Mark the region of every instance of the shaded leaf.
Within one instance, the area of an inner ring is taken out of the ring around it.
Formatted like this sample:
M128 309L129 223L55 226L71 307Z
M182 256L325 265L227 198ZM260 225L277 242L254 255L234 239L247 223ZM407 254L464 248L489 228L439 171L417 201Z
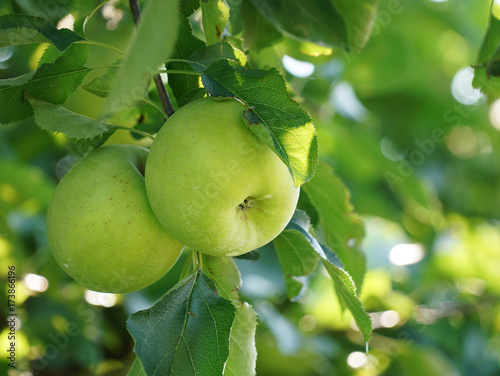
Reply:
M198 49L205 46L204 42L194 36L188 19L181 16L177 35L172 56L173 59L189 60L191 55ZM193 95L203 89L203 94L207 93L204 89L200 88L200 80L198 76L186 74L173 74L169 76L169 84L180 108L189 102L197 96ZM190 64L186 62L169 62L166 69L185 71L193 71Z
M186 17L188 17L192 14L193 14L195 10L199 8L200 4L200 0L180 0L179 3L179 9L182 14Z
M257 261L260 257L260 252L256 250L254 250L247 253L237 256L236 256L233 258L246 260L253 261Z
M284 229L279 236L273 240L273 244L277 253L283 272L287 294L293 302L303 297L307 285L305 277L309 276L316 268L319 257L318 253L307 239L304 234L297 230Z
M149 0L146 5L136 31L130 39L126 52L126 56L114 79L108 96L102 110L102 115L107 116L120 111L133 104L144 97L152 75L156 74L159 66L167 60L173 49L178 27L178 4L176 0Z
M84 65L87 63L89 53L89 49L88 45L84 44L71 44L64 52L59 52L54 45L49 45L44 52L38 63L38 67L44 64L52 62L61 56L65 56L75 61L77 64Z
M289 96L284 80L276 69L264 70L243 68L239 63L229 60L221 60L213 64L205 70L202 76L202 80L205 87L213 96L237 97L249 106L249 110L245 112L244 117L250 130L268 145L283 161L289 169L296 187L307 181L313 176L318 156L317 136L309 115Z
M495 17L493 10L496 3L492 2L489 20L489 24L484 37L478 54L477 63L474 70L473 86L480 89L483 93L487 95L490 101L496 98L500 97L500 20Z
M220 296L228 300L232 301L236 304L240 302L239 296L238 292L241 286L241 275L237 266L233 258L227 257L215 257L207 255L203 255L203 272L214 282Z
M56 105L28 96L27 99L33 108L35 123L42 129L50 132L63 133L67 137L74 140L89 140L104 135L108 135L116 130L115 126L103 122L99 120L95 120L73 112L66 109L58 105Z
M326 45L343 48L349 51L348 39L345 21L330 0L319 0L306 2L301 0L279 0L275 1L257 0L251 0L254 5L265 18L280 31L286 35L313 42Z
M85 39L69 29L58 29L49 21L43 18L26 15L16 14L9 14L0 17L0 48L13 45L37 43L46 42L50 41L59 51L63 51L70 45L75 42L85 40Z
M92 81L82 86L86 90L91 93L100 97L106 97L109 93L110 87L113 80L117 72L118 68L108 68L102 76L94 78Z
M365 46L370 36L376 17L379 0L332 0L333 4L340 14L345 22L347 33L347 43L350 49L359 51Z
M89 69L77 63L66 56L61 56L53 62L48 64L44 64L34 73L30 73L13 79L5 80L0 80L0 124L6 124L22 120L32 116L32 110L30 105L27 101L23 101L23 92L27 93L31 96L51 103L60 104L64 103L75 91L89 71Z
M316 232L321 239L322 237L325 243L339 258L344 266L346 271L351 275L357 287L361 289L365 268L365 259L363 254L360 250L361 242L364 235L364 230L362 222L358 215L354 213L350 202L350 195L347 189L340 179L334 174L330 167L323 163L320 163L313 179L302 187L301 194L305 193L318 212L319 216L319 226L316 227Z
M278 42L283 36L270 21L261 15L250 0L243 0L241 3L241 16L243 23L243 35L245 48L253 49L257 51L270 46Z
M149 309L135 313L127 321L128 330L136 340L134 350L140 359L146 372L149 376L172 375L193 376L197 375L218 376L223 374L224 365L229 355L229 341L231 328L235 317L235 308L232 303L218 296L214 283L199 270L191 276L181 281Z
M255 344L255 335L257 323L256 313L248 303L244 303L238 307L231 332L229 354L223 376L254 376L255 374L257 352Z

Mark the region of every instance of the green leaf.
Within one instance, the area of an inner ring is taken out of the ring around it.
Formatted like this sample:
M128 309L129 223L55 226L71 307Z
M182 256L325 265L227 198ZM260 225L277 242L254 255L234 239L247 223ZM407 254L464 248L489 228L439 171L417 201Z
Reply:
M327 246L338 256L346 270L352 277L357 287L361 288L365 270L365 258L363 254L360 250L361 242L364 235L364 230L362 222L358 215L354 213L350 201L350 194L345 186L326 164L320 163L313 179L302 187L301 194L306 194L316 209L319 215L319 225L315 228L318 235L322 237Z
M69 29L58 29L49 21L45 19L28 15L14 14L9 14L0 17L0 48L13 45L37 43L46 42L50 41L59 51L63 51L74 42L85 40L85 39Z
M258 51L277 43L283 36L275 27L272 23L262 16L257 10L250 0L243 0L241 4L241 17L244 25L243 30L244 46L249 49Z
M126 56L113 81L108 97L104 104L101 114L108 116L121 111L143 98L149 85L151 76L157 73L158 67L168 59L173 49L177 31L179 14L177 0L149 0L145 6L142 17L137 28L137 32L132 35L126 51Z
M179 9L182 14L186 17L188 17L193 14L195 10L199 8L200 4L200 0L179 0Z
M103 98L108 96L111 84L119 68L108 68L102 76L94 78L92 81L82 86L85 90L95 95Z
M260 0L251 0L254 5L269 22L285 35L321 44L335 47L339 47L349 50L348 39L345 21L330 0L302 1L304 0L278 0L274 1Z
M243 23L241 17L242 16L241 11L241 4L242 0L226 0L230 10L230 15L228 23L228 28L231 34L233 35L237 34L243 30Z
M49 45L44 52L38 63L38 67L44 64L52 62L61 56L65 56L75 61L77 64L84 65L87 63L89 53L89 49L88 45L84 44L71 44L64 52L59 52L54 45Z
M314 272L320 256L325 257L322 247L309 231L310 227L310 220L306 213L300 210L296 210L293 217L285 229L273 242L274 247L277 253L283 273L287 295L291 301L296 301L302 298L306 291L308 283L308 277Z
M343 302L352 314L355 321L365 341L368 343L372 332L372 325L370 317L364 309L361 302L357 296L356 286L350 275L346 271L339 268L328 261L329 260L322 259L324 266L334 282L336 290Z
M236 256L233 258L239 259L253 261L257 261L260 257L260 253L258 250L254 250L247 253L237 256Z
M206 45L200 40L193 35L192 29L188 19L181 17L179 25L177 38L175 42L172 58L175 59L189 60L190 55L194 53L198 49ZM204 89L200 88L199 77L187 74L173 74L169 76L169 84L180 108L194 98L193 95L203 89L203 94L207 93ZM183 62L169 62L166 69L185 71L193 71L189 63Z
M214 96L237 97L248 105L249 109L245 112L244 117L250 130L268 145L283 161L289 169L295 185L299 186L312 178L318 160L318 149L316 132L310 118L309 114L302 110L296 102L290 98L283 78L275 68L268 70L250 69L243 67L237 62L229 60L222 60L216 62L206 69L201 77L205 88Z
M63 133L67 137L74 140L89 140L106 135L107 137L117 129L114 125L107 124L101 121L92 119L68 110L60 106L45 102L29 96L27 98L33 109L35 123L42 129L50 132Z
M62 104L72 95L89 71L89 69L79 64L66 56L61 56L52 63L44 64L33 74L27 74L14 79L4 80L0 80L0 124L7 124L25 119L32 116L32 110L30 105L27 101L23 101L23 92L27 93L31 96L55 104Z
M307 285L305 282L305 277L310 275L315 270L319 257L319 255L304 236L304 234L296 230L289 230L285 229L273 241L283 272L287 294L290 300L294 301L298 300L304 296Z
M229 355L229 343L231 328L235 318L235 307L231 302L219 296L213 282L199 270L191 276L178 283L173 289L168 292L151 308L134 314L127 320L128 329L136 341L134 350L140 359L146 372L149 376L172 375L193 376L197 375L218 376L223 374L224 365Z
M489 24L478 55L477 63L474 70L473 86L476 88L480 88L483 93L487 95L490 101L496 98L500 97L500 20L494 15L495 7L495 3L492 2L490 13Z
M147 376L145 372L144 371L143 367L139 358L136 358L129 371L127 375L128 376Z
M247 59L244 53L237 49L227 42L219 42L208 46L202 47L195 51L188 59L195 62L190 64L194 71L202 72L209 66L219 60L233 60L238 62L243 66L247 64Z
M221 37L229 17L229 10L228 6L224 0L201 0L202 18L202 22L206 38L207 44L210 45L221 41Z
M350 49L359 51L365 46L370 36L376 17L379 0L331 0L334 6L343 18L346 25L347 35L347 42Z
M241 275L235 261L229 257L216 257L205 255L203 255L203 272L214 282L220 296L237 304L241 301L240 300L238 292L241 286Z
M255 374L257 352L255 344L255 335L257 323L256 313L248 303L244 303L238 307L231 332L229 354L223 376L254 376Z

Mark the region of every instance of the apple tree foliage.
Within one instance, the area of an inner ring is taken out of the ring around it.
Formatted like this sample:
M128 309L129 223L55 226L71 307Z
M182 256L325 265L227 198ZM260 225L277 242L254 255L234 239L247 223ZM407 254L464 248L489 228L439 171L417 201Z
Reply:
M370 343L372 323L359 298L366 272L362 243L365 232L361 219L352 206L349 190L327 161L320 161L315 119L299 104L302 100L278 63L284 54L294 52L299 57L325 59L333 51L360 66L377 63L377 52L367 49L368 62L356 57L368 42L375 23L379 0L268 1L264 0L149 0L139 2L141 15L135 12L136 29L110 43L88 33L88 28L106 4L80 0L57 5L60 13L39 12L41 5L28 1L13 1L12 11L0 17L0 48L38 44L45 46L33 70L0 80L0 126L11 127L30 118L44 131L64 134L78 157L106 143L116 133L127 131L138 141L156 134L173 111L196 99L206 96L236 97L253 109L246 117L248 128L276 153L287 167L296 186L302 187L298 207L292 220L270 246L275 251L281 267L287 298L293 302L300 302L307 297L309 283L315 273L327 272L338 300L343 309L349 311L357 327L358 344ZM239 262L255 263L266 250L254 250L235 259L193 254L186 259L177 283L149 308L131 314L127 321L127 328L134 341L135 359L127 375L254 375L256 358L255 335L258 318L271 327L276 314L271 307L253 307L239 296L242 279ZM351 142L335 146L340 150L350 147L344 154L354 156L366 162L365 167L349 161L343 166L347 174L362 175L362 181L375 191L379 183L375 177L377 168L386 171L386 180L405 208L406 231L428 241L434 232L414 213L428 206L432 216L438 212L433 197L410 172L403 180L392 167L383 168L373 163L372 142L356 128L343 136ZM474 84L492 99L499 97L500 55L500 24L494 12L499 12L493 4L488 29L476 61ZM397 121L409 115L399 112L411 99L399 97L383 89L392 79L367 75L366 79L381 90L382 99L394 101L397 108L390 112L380 106L380 97L370 101L369 90L365 91L367 107L380 112L381 122ZM76 92L99 98L98 110L80 113L65 106ZM1 170L17 181L31 182L41 180L21 166L0 164ZM328 84L319 78L301 85L301 95L315 99L328 89ZM31 193L28 183L24 189L46 208L54 185L46 181ZM372 212L393 219L398 215L394 206L370 206ZM75 18L72 30L55 26L67 12ZM129 3L119 0L112 6L129 14ZM391 59L382 61L397 71L402 63ZM107 50L106 59L97 52L93 59L92 52ZM265 56L278 45L276 56ZM325 76L337 75L333 66ZM412 185L399 184L408 177ZM383 193L373 201L383 202ZM360 206L369 206L360 199ZM482 207L484 214L491 208ZM64 163L57 168L67 169Z

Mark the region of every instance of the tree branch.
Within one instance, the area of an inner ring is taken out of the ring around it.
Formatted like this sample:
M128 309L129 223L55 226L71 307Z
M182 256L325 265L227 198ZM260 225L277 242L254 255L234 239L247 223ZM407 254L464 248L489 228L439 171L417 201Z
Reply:
M175 112L172 105L167 91L160 75L159 74L154 75L154 80L159 96L160 100L167 115L170 116ZM137 0L129 0L129 5L135 24L137 25L141 17L141 13L139 5Z

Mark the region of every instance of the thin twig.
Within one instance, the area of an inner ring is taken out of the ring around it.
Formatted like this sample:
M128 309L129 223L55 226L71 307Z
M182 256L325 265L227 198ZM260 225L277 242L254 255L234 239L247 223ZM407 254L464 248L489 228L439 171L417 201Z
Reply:
M171 103L169 96L162 79L160 74L154 75L154 80L159 96L160 100L167 115L170 116L175 112ZM137 25L141 17L140 7L137 0L129 0L129 6L131 10L135 25Z

